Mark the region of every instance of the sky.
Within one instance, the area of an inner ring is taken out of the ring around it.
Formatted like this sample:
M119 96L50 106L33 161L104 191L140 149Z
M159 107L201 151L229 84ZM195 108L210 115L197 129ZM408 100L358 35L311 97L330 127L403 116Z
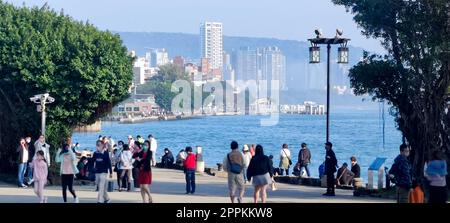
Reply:
M46 2L57 11L64 8L64 13L69 15L78 20L88 21L103 30L120 31L155 32L199 33L199 24L204 21L212 21L223 22L223 35L230 36L262 37L304 41L315 36L314 29L321 28L325 37L334 37L336 28L344 29L344 37L351 39L350 45L362 47L366 50L379 53L385 52L378 40L365 38L353 20L351 14L347 12L343 6L336 6L329 0L190 0L109 0L4 0L20 7L24 2L26 6L41 6Z

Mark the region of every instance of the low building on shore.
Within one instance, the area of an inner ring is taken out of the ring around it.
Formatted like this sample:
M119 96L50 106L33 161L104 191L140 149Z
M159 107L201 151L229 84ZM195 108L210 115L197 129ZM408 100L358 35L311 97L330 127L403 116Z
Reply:
M321 105L311 101L306 101L302 104L280 105L280 111L281 113L290 114L303 114L318 115L322 115L326 114L325 107L325 105Z
M113 114L123 117L141 117L154 116L159 114L161 108L157 104L155 100L155 96L152 94L133 94L132 97L122 102L113 108Z

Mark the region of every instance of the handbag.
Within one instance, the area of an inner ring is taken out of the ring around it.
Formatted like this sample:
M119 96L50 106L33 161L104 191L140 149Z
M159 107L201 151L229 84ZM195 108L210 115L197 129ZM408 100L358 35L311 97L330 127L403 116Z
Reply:
M275 181L273 177L272 176L272 180L271 187L272 191L276 191L277 189Z
M289 163L289 165L292 165L292 161L289 157L288 155L287 157L287 154L284 149L282 149L288 159Z

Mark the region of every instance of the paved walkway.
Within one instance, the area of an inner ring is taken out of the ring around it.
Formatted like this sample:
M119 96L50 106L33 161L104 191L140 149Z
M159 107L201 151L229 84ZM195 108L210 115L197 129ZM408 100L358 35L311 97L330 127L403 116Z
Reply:
M151 187L152 196L155 203L229 203L227 184L226 178L217 177L206 175L196 175L196 181L197 185L196 194L192 195L185 195L185 183L183 171L165 169L153 168L153 183ZM285 184L277 184L278 190L274 191L268 190L268 202L285 203L301 203L305 202L312 203L366 203L395 202L392 200L381 199L368 197L354 197L351 190L336 190L336 197L323 197L324 188ZM14 185L0 183L0 203L31 203L38 202L38 198L35 195L32 188L18 188ZM108 193L111 199L111 203L140 203L141 199L140 192L121 192L115 191ZM80 203L95 203L97 195L93 186L74 186L75 190L80 200ZM48 198L48 203L62 203L62 198L60 186L51 186L46 188L45 194ZM253 188L251 185L247 185L244 201L246 203L252 202ZM73 203L73 199L68 191L68 201Z

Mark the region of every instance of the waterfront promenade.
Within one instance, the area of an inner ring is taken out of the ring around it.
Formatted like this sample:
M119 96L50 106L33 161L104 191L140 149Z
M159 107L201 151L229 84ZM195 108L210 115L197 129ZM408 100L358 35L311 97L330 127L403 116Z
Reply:
M185 181L183 172L178 170L153 168L153 183L151 189L154 203L229 203L227 184L226 178L212 176L204 174L197 174L196 179L197 187L196 194L192 195L185 195ZM324 188L285 184L277 183L278 190L274 191L268 190L268 203L374 203L391 203L395 200L373 198L369 197L354 197L351 190L336 190L336 197L323 197ZM7 184L0 181L0 203L37 203L38 198L35 195L32 188L17 188L15 184ZM108 193L111 199L111 203L141 203L141 197L140 192L121 192L115 191ZM81 203L96 203L97 193L94 186L73 186ZM51 186L46 188L45 194L48 198L48 203L62 203L61 186ZM249 203L253 202L253 187L248 183L243 203ZM68 195L68 201L73 202L72 197Z

